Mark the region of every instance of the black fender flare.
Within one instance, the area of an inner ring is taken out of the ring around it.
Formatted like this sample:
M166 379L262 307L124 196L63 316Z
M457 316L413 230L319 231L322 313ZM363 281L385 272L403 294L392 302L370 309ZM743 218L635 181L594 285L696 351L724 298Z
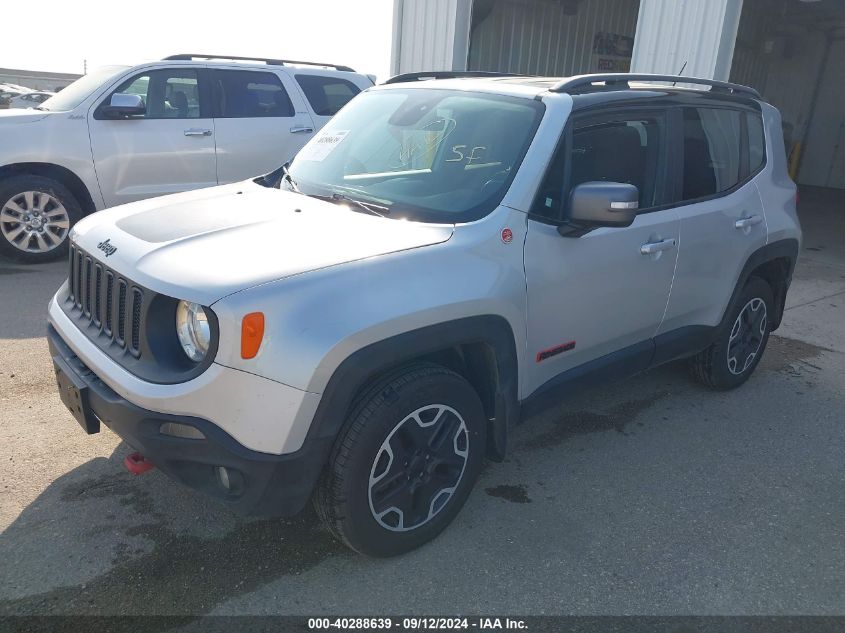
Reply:
M480 343L489 346L494 352L496 375L494 401L494 414L488 437L488 456L499 461L505 457L508 429L519 420L518 382L518 364L515 341L512 329L507 320L497 315L481 315L435 324L387 338L357 350L340 363L331 376L323 393L308 432L306 440L333 442L341 430L357 393L374 378L414 360L455 346Z
M741 272L726 308L725 315L738 294L743 288L754 271L764 264L779 259L787 259L788 267L785 272L784 287L780 290L773 288L775 296L775 313L772 325L772 330L777 329L781 321L785 305L786 292L791 282L792 276L796 265L799 252L799 241L795 238L785 238L765 245L752 253L748 258Z

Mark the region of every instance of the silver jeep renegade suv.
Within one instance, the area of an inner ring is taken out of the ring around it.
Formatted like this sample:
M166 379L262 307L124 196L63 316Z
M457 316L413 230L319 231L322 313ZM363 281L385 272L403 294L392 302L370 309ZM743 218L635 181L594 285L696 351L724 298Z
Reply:
M150 465L244 513L285 515L299 512L311 497L328 528L354 549L377 557L399 554L432 539L454 519L470 493L485 458L502 460L510 429L528 409L600 378L625 376L674 359L687 358L694 377L714 389L733 389L748 379L763 355L769 334L779 325L801 238L795 207L796 187L787 174L779 113L750 88L714 81L647 75L592 75L561 79L456 76L399 76L356 97L283 168L255 180L114 207L85 219L72 230L68 279L49 305L49 336L61 397L88 434L106 425L136 450L126 465L137 472Z

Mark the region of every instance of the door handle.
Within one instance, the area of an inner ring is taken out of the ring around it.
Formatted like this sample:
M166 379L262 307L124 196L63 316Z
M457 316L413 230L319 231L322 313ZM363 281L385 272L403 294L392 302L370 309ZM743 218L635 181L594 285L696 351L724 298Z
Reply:
M290 133L311 133L315 130L310 126L295 126L290 128Z
M640 249L640 253L644 255L648 255L671 249L676 246L676 241L673 237L656 242L643 244Z
M192 128L184 130L184 136L209 136L213 133L210 129Z
M742 229L749 228L762 222L762 216L758 215L752 215L752 216L745 218L740 219L735 222L735 229Z

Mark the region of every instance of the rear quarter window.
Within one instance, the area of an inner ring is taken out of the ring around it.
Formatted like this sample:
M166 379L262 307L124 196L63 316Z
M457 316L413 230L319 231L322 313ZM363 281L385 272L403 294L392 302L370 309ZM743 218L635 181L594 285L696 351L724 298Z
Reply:
M297 74L296 78L315 114L322 116L333 116L349 101L362 90L359 87L347 80L335 77L301 74Z
M766 157L765 138L762 117L758 114L750 113L746 113L746 117L748 136L748 142L749 174L754 174L764 165Z

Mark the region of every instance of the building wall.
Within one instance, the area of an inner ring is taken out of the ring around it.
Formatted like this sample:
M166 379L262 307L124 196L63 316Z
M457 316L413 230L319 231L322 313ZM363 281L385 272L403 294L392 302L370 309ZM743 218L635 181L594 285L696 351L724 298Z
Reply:
M798 182L809 185L845 189L845 111L842 106L845 96L845 38L831 40L824 64L820 66L818 89L803 148L803 157L798 175Z
M552 76L564 76L604 70L626 70L630 62L631 44L636 30L639 2L635 0L499 0L491 1L476 0L473 10L468 69ZM600 32L622 37L617 39L620 49L628 48L626 54L618 55L596 53L595 36ZM599 68L600 59L606 64L617 64L615 68Z
M472 0L394 0L394 17L391 74L428 70L465 70L467 39Z
M61 73L53 73L0 68L0 83L9 83L23 86L35 90L42 90L53 91L65 87L80 77L80 75Z
M836 50L836 39L845 36L845 7L837 8L830 3L801 3L784 0L745 0L737 37L731 81L754 86L765 100L779 109L782 117L787 150L793 157L793 175L800 184L845 188L845 122L842 105L845 92L845 45ZM800 172L794 169L800 163Z
M632 63L632 71L665 74L678 74L682 68L685 76L727 80L730 73L736 36L742 10L742 0L641 0Z
M739 23L730 76L731 81L754 87L762 93L765 86L771 60L779 56L774 48L767 54L767 42L778 21L778 12L769 10L772 0L744 0L742 16Z
M785 127L787 142L803 138L806 132L811 113L811 108L815 85L819 79L822 61L827 44L825 35L818 31L807 31L794 42L775 42L774 50L767 54L758 49L753 56L749 50L747 63L735 64L730 80L757 88L766 101L770 102L780 110Z

